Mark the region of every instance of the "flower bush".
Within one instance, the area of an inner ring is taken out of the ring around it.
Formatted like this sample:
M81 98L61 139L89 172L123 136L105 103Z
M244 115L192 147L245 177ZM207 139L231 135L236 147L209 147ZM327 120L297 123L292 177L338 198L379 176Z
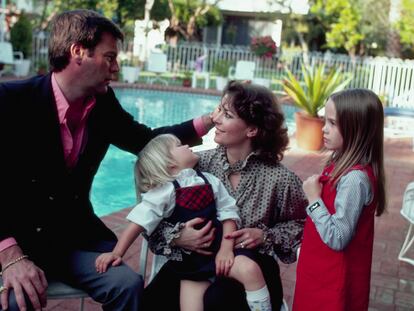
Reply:
M252 38L251 43L251 49L256 55L260 57L271 58L277 51L276 43L274 41L271 37L272 36L264 36L262 37L256 37Z

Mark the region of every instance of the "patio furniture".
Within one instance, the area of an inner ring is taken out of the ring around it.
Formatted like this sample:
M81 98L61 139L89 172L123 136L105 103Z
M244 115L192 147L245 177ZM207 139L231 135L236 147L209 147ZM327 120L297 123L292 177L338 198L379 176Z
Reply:
M231 80L251 80L251 82L254 78L254 73L256 65L255 62L250 61L246 61L242 60L244 61L237 61L236 66L232 66L229 68L228 77Z
M139 274L143 276L144 282L148 276L148 279L146 283L147 284L151 282L151 281L155 276L161 268L167 261L167 259L165 256L157 255L152 255L152 260L151 267L149 273L149 277L147 274L147 264L150 254L148 246L148 241L144 238L142 239L141 248L139 266Z
M412 246L414 242L414 181L409 183L405 191L402 204L401 215L409 221L410 223L405 240L400 251L398 258L400 260L408 263L414 266L414 258L408 258L407 253Z
M167 72L167 55L162 52L162 51L158 49L154 49L152 50L151 50L148 58L147 67L147 71L152 72L156 74L156 77L152 78L151 78L147 81L151 84L152 84L156 81L158 81L165 84L165 85L169 85L168 84L167 80L161 78L160 75Z
M12 73L18 77L23 77L28 75L29 73L31 61L27 59L24 59L24 55L21 51L17 51L13 52L12 44L9 42L0 42L0 77L4 72L4 65L12 65L13 69Z
M210 76L209 72L200 72L194 71L192 75L192 83L191 87L194 88L198 87L197 86L197 82L198 78L200 78L204 79L204 87L205 89L209 89L210 83Z
M414 120L414 108L402 107L384 107L384 114L386 118L386 122L384 130L385 134L387 134L393 137L412 137L412 149L414 152L414 128L413 124Z
M57 281L50 281L48 286L47 295L48 299L80 299L79 306L79 311L83 311L84 307L84 299L89 297L89 295L84 291L80 289L71 286L65 283Z
M84 299L90 296L87 293L80 289L75 288L65 283L51 280L52 281L48 281L47 297L48 301L50 299L80 299L79 310L82 311L84 310ZM0 276L0 285L3 284L2 278Z
M12 65L14 64L14 60L13 51L11 43L7 42L0 42L0 76L3 74L4 70L4 65Z
M270 79L262 78L253 78L253 81L251 81L255 84L263 86L267 88L269 88L270 87L271 81Z

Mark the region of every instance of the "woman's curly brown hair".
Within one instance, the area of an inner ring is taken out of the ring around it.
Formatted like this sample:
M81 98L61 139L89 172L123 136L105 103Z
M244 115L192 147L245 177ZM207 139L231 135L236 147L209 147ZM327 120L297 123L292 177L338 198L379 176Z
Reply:
M253 125L258 128L258 132L252 141L253 149L259 152L259 157L266 161L278 162L283 159L284 152L287 148L289 141L283 113L275 95L268 89L259 85L230 81L224 90L223 96L228 95L231 104L239 117L249 125Z

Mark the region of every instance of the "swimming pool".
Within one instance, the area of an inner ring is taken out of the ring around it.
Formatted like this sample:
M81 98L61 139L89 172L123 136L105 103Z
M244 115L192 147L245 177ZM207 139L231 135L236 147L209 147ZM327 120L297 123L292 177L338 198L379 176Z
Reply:
M148 90L136 89L115 89L116 95L122 105L127 111L133 115L136 120L153 128L166 125L177 123L211 112L217 105L220 99L219 97L206 95ZM124 208L129 207L135 204L136 200L133 176L133 167L135 160L135 156L122 151L112 145L101 164L93 183L91 194L91 200L93 204L95 212L98 216L104 216ZM294 119L293 115L296 110L295 107L287 106L283 107L286 117L286 121L290 134L294 132ZM211 131L204 140L203 146L211 144L213 137L213 131Z

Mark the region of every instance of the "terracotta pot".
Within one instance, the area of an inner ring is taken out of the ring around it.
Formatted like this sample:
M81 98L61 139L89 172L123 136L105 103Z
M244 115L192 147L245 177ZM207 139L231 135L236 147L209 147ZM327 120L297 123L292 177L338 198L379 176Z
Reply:
M191 80L189 79L184 79L182 82L183 87L191 87Z
M310 116L305 113L300 111L295 113L296 129L296 137L297 145L301 148L308 150L315 151L320 150L323 146L323 137L322 128L324 124L323 118L319 117L315 118Z

